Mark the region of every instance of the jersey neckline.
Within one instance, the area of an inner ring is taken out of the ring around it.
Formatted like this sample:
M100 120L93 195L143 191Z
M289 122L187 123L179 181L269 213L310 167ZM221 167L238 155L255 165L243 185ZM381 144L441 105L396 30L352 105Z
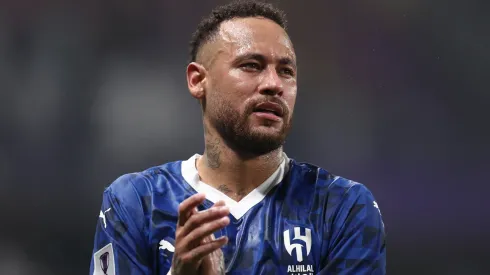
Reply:
M182 161L181 166L181 173L184 179L196 192L206 194L206 199L214 203L222 199L230 209L230 213L234 218L238 220L257 204L262 201L270 190L281 182L289 169L289 159L285 153L283 153L283 160L274 173L261 184L244 197L243 199L238 202L232 199L225 194L213 187L201 181L195 164L197 158L202 156L198 154L195 154L186 160Z

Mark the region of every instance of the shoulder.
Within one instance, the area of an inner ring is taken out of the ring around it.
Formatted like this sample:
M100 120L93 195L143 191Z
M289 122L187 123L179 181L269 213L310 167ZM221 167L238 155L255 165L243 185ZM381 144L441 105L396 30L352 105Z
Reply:
M315 201L319 202L313 206L324 209L320 212L325 215L323 221L327 227L327 232L335 239L342 236L344 231L355 230L362 230L367 234L384 235L384 224L381 213L374 195L371 191L365 184L343 177L335 175L324 169L318 166L306 163L300 163L296 169L300 169L309 173L315 175Z
M104 194L115 198L120 202L126 205L140 204L141 201L147 200L151 197L155 190L163 189L167 184L168 180L180 175L180 165L181 161L175 161L173 162L169 162L161 165L148 168L142 171L123 174L118 177L104 190Z
M352 205L362 203L369 201L374 202L374 196L369 188L365 184L340 176L336 176L334 181L329 185L329 190L332 195L332 198L335 198L340 203L344 203Z
M314 164L306 162L298 162L291 158L291 172L297 177L302 177L305 181L313 183L320 187L324 187L328 189L328 191L336 194L341 197L346 195L351 196L368 196L373 194L365 184L335 174L324 168Z
M319 197L327 209L327 212L331 214L338 214L338 211L343 209L345 210L368 205L379 210L373 194L369 188L365 184L334 174L320 166L305 162L297 162L291 159L290 174L294 181L299 183L297 188L304 188L308 185L315 189L314 194Z

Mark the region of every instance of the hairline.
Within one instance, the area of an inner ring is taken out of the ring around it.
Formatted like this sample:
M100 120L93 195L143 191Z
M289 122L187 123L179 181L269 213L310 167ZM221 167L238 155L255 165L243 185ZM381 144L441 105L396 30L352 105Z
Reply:
M213 42L216 42L218 38L220 31L222 27L223 23L229 22L235 20L253 18L260 19L264 19L268 20L272 22L281 28L287 36L290 41L289 35L285 27L278 23L274 20L264 16L258 15L256 16L235 16L224 20L217 24L216 28L211 31L208 36L207 39L202 40L202 42L198 48L197 48L195 60L194 62L198 63L202 65L206 65L200 62L199 59L202 59L202 53L205 46Z

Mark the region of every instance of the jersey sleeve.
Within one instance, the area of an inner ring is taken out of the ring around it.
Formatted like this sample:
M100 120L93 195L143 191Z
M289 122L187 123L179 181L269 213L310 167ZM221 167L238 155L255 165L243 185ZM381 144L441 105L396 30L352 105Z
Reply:
M141 275L152 274L148 246L145 235L145 229L144 214L141 201L131 181L131 175L126 175L119 178L108 187L103 193L102 206L100 210L96 229L93 252L90 267L90 275Z
M363 184L356 184L350 187L339 206L337 213L332 219L331 230L331 239L325 263L319 274L331 274L382 275L386 274L386 256L385 233L384 225L380 211L376 202L371 192Z

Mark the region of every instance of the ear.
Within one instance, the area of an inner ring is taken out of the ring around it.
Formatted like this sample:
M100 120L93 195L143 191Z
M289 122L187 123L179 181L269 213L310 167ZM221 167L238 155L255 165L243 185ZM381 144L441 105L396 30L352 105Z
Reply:
M207 70L200 64L195 62L191 62L187 67L186 74L187 78L188 88L190 92L193 97L200 100L204 98L205 94L205 86L206 76Z

